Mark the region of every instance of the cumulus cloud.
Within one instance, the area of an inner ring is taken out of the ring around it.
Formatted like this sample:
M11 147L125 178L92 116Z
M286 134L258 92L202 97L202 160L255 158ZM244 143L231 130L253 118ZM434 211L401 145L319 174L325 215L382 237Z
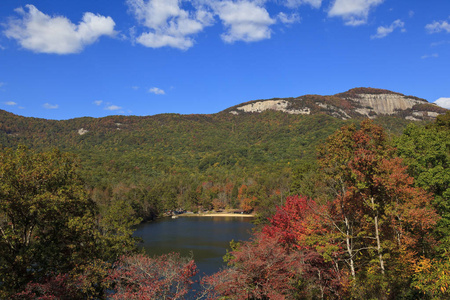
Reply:
M97 100L93 102L95 105L99 106L104 102L101 100Z
M6 84L4 82L0 82L0 87L4 86Z
M83 15L81 22L77 25L73 24L70 20L63 16L50 16L45 14L40 11L33 5L26 5L25 8L19 8L15 10L21 17L19 18L13 18L8 21L4 33L8 38L15 39L24 48L39 53L69 54L81 52L86 46L97 41L102 35L111 36L117 35L114 29L115 23L111 17L106 17L88 12Z
M106 107L105 106L105 110L113 111L120 110L123 108L116 105L110 105Z
M131 88L134 90L138 90L139 88L139 86L132 86Z
M430 54L424 55L420 58L422 59L433 58L437 58L440 56L436 53L432 53L434 54Z
M158 48L166 46L185 50L193 46L194 42L191 36L201 31L205 28L204 27L212 25L213 21L213 15L206 10L199 7L194 11L190 12L181 8L181 0L126 0L130 10L141 24L151 31L145 32L138 36L135 41L147 47Z
M43 107L46 109L55 109L59 108L59 105L57 104L53 104L55 105L47 103L46 103L42 105L44 106Z
M271 38L271 33L270 26L277 22L273 19L272 19L266 9L254 2L246 1L234 2L230 1L216 2L213 8L227 29L227 31L221 35L223 40L228 43L232 43L236 41L253 42Z
M368 18L369 13L371 9L381 4L385 0L335 0L331 8L328 13L328 16L333 17L340 17L344 20L346 25L355 26L361 25L366 23Z
M6 101L8 102L4 102L4 104L9 106L13 106L17 105L17 103L13 101Z
M395 29L400 28L403 33L405 31L404 26L405 25L402 21L398 19L399 20L395 20L391 25L387 27L381 26L377 28L377 32L376 34L371 36L371 39L378 39L386 37L388 35L394 31Z
M155 94L156 95L164 95L165 93L165 91L159 88L155 87L151 88L150 88L148 92L151 93Z
M298 14L294 13L290 15L288 15L282 12L281 12L277 15L277 19L282 23L287 24L291 24L300 22L300 18Z
M443 21L437 22L439 21L433 21L435 22L426 25L425 27L429 34L430 33L438 33L444 31L448 33L450 33L450 25L447 21Z
M151 48L170 47L186 50L193 46L195 42L194 37L207 27L213 25L218 18L225 27L225 31L221 36L226 43L232 43L237 41L254 42L271 38L271 26L278 22L288 24L299 22L300 18L297 14L280 13L275 17L271 17L265 6L269 0L126 0L129 10L145 29L141 34L136 27L130 28L130 37L132 41ZM276 0L278 4L291 8L296 8L301 5L309 5L315 8L320 8L323 0Z
M444 108L450 109L450 98L440 98L434 102L435 104L440 106Z

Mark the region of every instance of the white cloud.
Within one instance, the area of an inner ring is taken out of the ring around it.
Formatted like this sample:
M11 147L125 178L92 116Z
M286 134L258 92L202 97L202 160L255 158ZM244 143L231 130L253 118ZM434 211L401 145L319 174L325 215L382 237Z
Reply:
M105 106L105 110L116 111L116 110L120 110L123 108L116 105L110 105L106 107Z
M444 31L445 31L448 33L450 33L450 24L446 21L439 21L441 22L434 21L433 23L429 24L428 23L425 27L429 34L430 33L438 33Z
M372 8L377 6L381 4L384 0L335 0L331 8L328 13L328 16L333 17L342 17L346 25L355 26L361 25L366 23L368 18L369 13Z
M95 105L99 106L104 102L101 100L97 100L93 102Z
M277 19L281 22L285 24L291 24L300 22L300 18L298 14L296 13L294 13L290 15L288 15L282 12L281 12L277 15Z
M139 88L139 86L132 86L131 88L134 90L138 90Z
M237 41L253 42L271 38L271 31L269 27L275 23L275 20L270 17L266 9L256 3L248 1L232 2L232 0L214 3L214 9L225 26L226 26L227 30L221 37L225 42L230 43Z
M433 47L441 46L443 45L450 44L450 41L446 40L441 41L432 43L431 44L430 46Z
M440 106L444 108L450 109L450 98L440 98L434 102L435 104Z
M151 48L170 47L186 50L193 46L195 42L194 37L207 27L213 25L217 18L221 20L225 28L225 32L221 35L223 42L232 43L237 41L254 42L270 38L272 32L270 27L278 22L288 24L299 22L300 18L296 13L291 14L281 13L272 18L269 14L265 6L269 1L291 8L296 8L301 5L309 5L315 8L320 8L324 0L127 0L129 10L146 30L138 34L135 26L130 29L129 34L132 41Z
M117 33L114 30L115 23L111 17L106 17L88 12L84 14L81 22L77 25L73 24L70 20L63 16L50 16L45 14L40 11L33 5L26 5L25 7L28 11L21 8L15 10L22 18L12 18L6 25L7 29L3 32L7 37L17 40L23 48L39 53L48 53L63 54L80 53L86 46L96 42L101 35L113 36Z
M4 46L0 45L0 50L5 50L6 48Z
M48 103L44 103L46 104L43 104L43 107L46 109L55 109L59 108L59 105L57 104L53 105Z
M160 48L166 46L176 48L183 50L187 50L193 46L193 40L189 38L182 36L173 36L165 34L149 32L148 33L144 33L135 40L144 46L151 48Z
M143 33L134 40L147 47L158 48L166 46L185 50L193 46L194 42L191 36L201 31L207 26L212 25L213 20L213 16L210 12L198 6L195 11L191 12L184 10L180 7L182 0L126 0L130 10L141 23L144 26L151 31Z
M322 4L322 0L284 0L283 3L286 6L290 8L295 8L299 6L304 4L308 4L315 8L320 8L321 4Z
M409 17L412 18L415 14L415 12L411 10L408 12Z
M151 88L150 88L148 92L151 93L158 95L164 95L165 93L165 91L159 88L155 87Z
M0 82L0 87L4 86L6 84L4 82Z
M422 59L433 58L437 58L440 56L436 53L432 53L434 54L426 55L424 55L420 58Z
M388 35L393 32L396 28L400 28L403 33L404 31L404 21L403 23L400 19L396 20L388 27L381 26L377 28L377 32L376 34L371 36L371 39L377 39L386 37Z
M17 103L12 101L6 101L8 102L4 102L4 104L9 106L13 106L17 105Z

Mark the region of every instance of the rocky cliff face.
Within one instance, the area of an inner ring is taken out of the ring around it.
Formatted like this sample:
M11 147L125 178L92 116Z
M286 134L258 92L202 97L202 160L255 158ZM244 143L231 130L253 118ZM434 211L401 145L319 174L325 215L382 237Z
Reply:
M295 98L260 100L252 101L235 106L224 111L235 115L243 113L260 113L267 110L271 110L280 111L291 114L328 114L338 118L345 119L361 117L375 118L382 115L397 115L409 120L417 120L434 119L440 114L445 113L446 109L442 108L423 99L386 90L367 88L356 88L349 91L331 96L307 95Z
M267 100L265 101L261 101L237 107L236 109L239 111L248 112L262 112L266 110L275 110L285 112L291 114L310 114L309 107L302 110L292 109L289 101L283 100ZM235 110L230 113L239 114Z
M428 102L422 100L418 100L404 97L404 96L393 94L380 94L376 95L370 94L361 94L359 98L353 99L348 99L359 103L362 106L367 108L359 109L363 114L368 114L372 111L378 114L385 114L390 115L395 114L400 111L413 108L417 104L423 104Z

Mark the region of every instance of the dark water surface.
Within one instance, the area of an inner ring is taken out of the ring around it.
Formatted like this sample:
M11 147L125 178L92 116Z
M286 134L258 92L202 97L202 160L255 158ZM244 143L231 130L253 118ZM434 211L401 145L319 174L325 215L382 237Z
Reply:
M133 235L143 239L143 246L148 254L152 256L172 252L177 252L184 256L188 256L192 253L194 259L200 271L200 275L204 273L208 275L215 273L224 265L223 258L229 248L229 242L234 239L235 241L248 240L251 234L251 230L254 226L251 222L251 218L237 217L180 217L176 219L166 218L158 220L154 222L140 224Z

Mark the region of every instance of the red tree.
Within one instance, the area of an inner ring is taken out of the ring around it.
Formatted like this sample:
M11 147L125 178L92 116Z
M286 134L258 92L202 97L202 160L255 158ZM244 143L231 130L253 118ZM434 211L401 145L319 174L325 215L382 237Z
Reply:
M32 300L56 300L60 299L69 300L75 300L85 298L80 289L79 283L74 281L69 274L60 274L56 276L49 277L45 280L39 283L28 283L23 291L14 295L11 299Z
M382 128L369 121L363 121L359 130L354 126L345 127L330 137L321 151L320 162L322 169L326 173L335 192L335 200L330 204L329 219L338 237L342 241L346 254L343 258L347 261L353 279L362 285L358 289L368 288L368 293L376 294L382 293L387 298L389 292L401 286L406 286L412 272L412 265L418 258L418 253L425 254L433 240L426 239L427 234L435 223L438 217L430 205L431 197L422 190L413 187L413 178L408 176L400 158L395 157L395 149L391 147ZM364 295L360 294L359 297L369 297L369 294Z
M306 297L312 294L317 294L322 298L326 296L338 298L346 284L346 277L339 268L338 260L342 252L338 244L334 241L334 237L330 233L326 216L326 206L320 206L314 201L305 197L292 196L287 198L285 205L278 208L276 213L273 217L269 219L270 225L264 226L263 233L269 236L274 237L278 236L279 242L286 247L295 249L301 257L301 275L303 284L300 288L300 293Z
M198 272L197 268L193 260L180 258L179 254L174 254L163 255L159 257L151 258L141 254L133 256L123 256L114 266L107 280L112 282L112 287L113 291L109 296L110 299L127 299L183 299L190 289L194 282L193 278Z
M233 251L231 260L229 262L230 267L207 278L203 282L213 288L212 297L219 297L224 296L228 299L285 299L292 295L295 291L295 280L300 272L300 263L301 259L296 251L289 252L280 245L278 236L272 237L262 234L258 234L250 241L242 243L237 251Z

